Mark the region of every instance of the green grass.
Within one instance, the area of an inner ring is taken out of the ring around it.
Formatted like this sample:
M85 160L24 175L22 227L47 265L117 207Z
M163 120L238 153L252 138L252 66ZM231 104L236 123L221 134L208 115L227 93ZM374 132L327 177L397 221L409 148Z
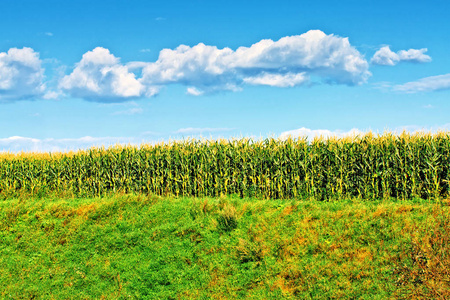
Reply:
M450 206L445 202L414 200L403 201L345 200L326 202L294 200L270 200L227 198L169 198L139 195L119 195L110 197L73 199L47 198L24 198L8 199L0 202L0 299L263 299L395 299L402 298L445 299L449 289L449 232Z

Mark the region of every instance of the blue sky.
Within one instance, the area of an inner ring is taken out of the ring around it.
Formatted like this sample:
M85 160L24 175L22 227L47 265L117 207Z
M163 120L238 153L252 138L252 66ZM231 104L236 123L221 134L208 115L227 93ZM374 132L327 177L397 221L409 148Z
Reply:
M372 131L450 130L450 51L449 27L450 3L446 1L282 1L165 1L113 0L105 1L3 0L0 12L0 145L0 151L43 151L75 149L118 143L149 143L189 137L199 138L268 137L335 135Z

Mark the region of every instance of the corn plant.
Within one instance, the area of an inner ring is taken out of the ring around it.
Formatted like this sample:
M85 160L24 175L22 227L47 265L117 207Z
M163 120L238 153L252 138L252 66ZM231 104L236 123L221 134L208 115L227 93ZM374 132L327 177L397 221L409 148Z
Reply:
M368 134L360 136L340 138L316 138L309 142L306 138L281 140L274 139L254 140L249 139L217 140L189 140L136 147L128 146L117 146L109 148L93 148L76 152L56 153L0 153L0 195L8 195L16 193L45 194L49 192L69 192L75 195L98 196L106 193L125 192L148 193L159 195L192 196L200 197L236 194L242 197L287 198L304 197L323 200L347 197L374 198L394 198L405 199L419 197L428 199L443 197L449 195L450 161L450 133L442 132L435 134L416 133L395 135L391 133L380 135Z

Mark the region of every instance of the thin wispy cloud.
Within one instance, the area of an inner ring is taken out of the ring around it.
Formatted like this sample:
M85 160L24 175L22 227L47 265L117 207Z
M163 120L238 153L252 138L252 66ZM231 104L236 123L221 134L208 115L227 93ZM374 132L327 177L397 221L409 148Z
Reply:
M207 133L212 133L227 132L235 130L235 128L196 128L190 127L188 128L182 128L172 133L175 133L173 134L191 135L195 135Z
M151 131L145 131L140 134L143 136L159 136L163 134L161 132Z
M42 97L43 99L50 100L56 100L63 96L63 95L60 91L56 91L48 90Z
M385 92L391 92L394 84L390 82L386 81L380 81L382 82L377 82L371 83L372 88L378 90Z
M396 91L408 93L430 92L444 90L450 90L450 73L448 74L440 75L436 76L432 76L423 78L416 81L408 82L400 85L396 85L392 88Z
M124 102L102 103L97 103L98 107L139 107L139 105L136 101L130 100L131 101Z
M118 111L111 114L113 115L132 115L141 114L143 113L143 109L141 108L131 108L126 110L120 111Z
M204 91L199 90L195 87L189 87L186 89L186 93L193 96L200 96L204 94Z

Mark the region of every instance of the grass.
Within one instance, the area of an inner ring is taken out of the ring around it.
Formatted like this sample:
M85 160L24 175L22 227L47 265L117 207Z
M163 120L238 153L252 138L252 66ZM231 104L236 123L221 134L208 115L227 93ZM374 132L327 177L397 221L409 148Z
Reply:
M450 261L450 207L446 201L434 202L421 200L387 201L342 200L331 202L296 200L266 200L228 197L214 198L177 198L124 194L98 198L32 198L22 197L0 201L0 298L9 299L281 299L448 299L450 287L449 279Z

